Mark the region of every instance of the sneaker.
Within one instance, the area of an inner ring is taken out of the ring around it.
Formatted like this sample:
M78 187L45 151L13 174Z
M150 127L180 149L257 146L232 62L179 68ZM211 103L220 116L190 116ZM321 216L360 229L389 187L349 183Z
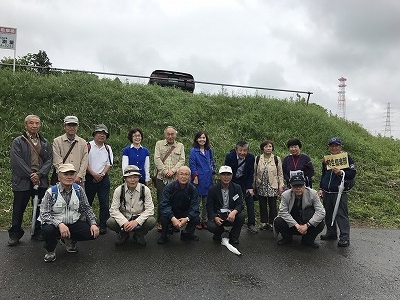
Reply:
M256 234L260 231L253 225L248 225L248 228L247 228L251 233Z
M348 240L339 240L338 242L338 246L341 247L348 247L350 245L350 241Z
M78 248L76 246L76 242L75 242L68 238L69 239L61 239L60 238L59 243L64 246L68 253L74 253L78 252Z
M118 237L115 243L116 246L119 246L125 244L129 237L129 233L122 231L118 233Z
M324 234L326 235L322 235L320 236L321 240L337 240L337 236L336 235Z
M168 237L160 236L158 240L157 239L157 244L164 244L168 242Z
M239 239L238 239L231 237L229 240L229 244L234 245L240 244L239 243Z
M8 241L8 246L15 246L19 243L19 239L10 238Z
M292 239L283 238L276 243L279 245L288 245L292 243Z
M136 242L139 245L144 247L147 244L145 240L144 235L138 235L134 234L133 237L133 238Z
M269 228L268 229L268 224L266 223L261 223L260 228L258 229L263 230L268 230Z
M198 236L194 234L181 232L180 240L181 239L183 241L199 241L199 237Z
M220 242L222 241L222 236L217 234L214 234L213 237L213 241Z
M44 256L44 261L47 262L52 262L56 260L56 256L55 252L47 252Z

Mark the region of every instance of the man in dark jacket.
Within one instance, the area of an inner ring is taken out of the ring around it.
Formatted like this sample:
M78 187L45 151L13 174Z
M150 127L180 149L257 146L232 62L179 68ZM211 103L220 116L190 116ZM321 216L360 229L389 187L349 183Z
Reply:
M13 246L17 245L24 234L22 227L23 215L30 198L38 195L39 201L43 197L48 186L48 174L52 164L52 149L48 141L39 132L41 124L40 118L35 115L28 115L25 119L25 126L26 132L13 140L10 153L10 157L12 172L12 188L14 196L11 228L8 230L9 234L8 246ZM41 240L41 231L40 222L36 221L35 230L31 239ZM39 209L37 209L36 220L39 214Z
M225 161L225 165L230 166L232 169L233 175L232 182L240 185L245 199L247 211L247 220L248 230L252 233L258 233L258 230L255 226L254 194L253 189L254 170L255 158L253 154L249 150L249 144L245 141L238 141L234 149L229 152L226 156Z
M190 168L186 166L181 166L177 171L176 180L165 186L160 206L162 229L161 234L157 242L159 244L165 244L168 240L168 230L171 223L174 229L181 232L181 240L186 241L197 241L200 239L194 233L196 225L200 223L199 212L199 206L197 188L189 182L191 173Z
M222 234L224 233L224 226L232 226L229 235L229 244L239 244L239 238L242 227L244 223L244 216L242 212L243 208L243 195L241 187L239 185L232 182L232 168L229 166L221 166L219 170L220 182L210 187L208 192L207 205L208 220L207 227L210 232L213 233L213 240L221 242L222 238Z
M348 215L348 201L347 192L349 188L348 182L355 179L356 174L356 170L354 162L350 155L347 155L347 159L349 167L341 169L334 166L332 168L328 169L325 159L322 164L322 174L320 183L319 196L323 198L323 202L326 212L325 221L327 229L326 234L321 236L321 240L337 240L337 227L339 227L340 232L338 244L339 247L348 247L350 244L350 225ZM343 141L338 137L333 137L328 140L328 147L331 155L337 155L342 153ZM331 226L333 213L339 190L343 174L345 175L345 185L343 193L341 195L337 214L333 226Z

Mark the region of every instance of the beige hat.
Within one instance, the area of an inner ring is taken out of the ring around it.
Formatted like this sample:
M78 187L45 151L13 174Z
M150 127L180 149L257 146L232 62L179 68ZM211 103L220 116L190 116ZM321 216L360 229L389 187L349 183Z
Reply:
M140 177L141 175L140 170L137 166L133 165L127 165L129 166L125 167L123 174L123 177L127 177L133 175L138 175Z
M64 124L78 124L79 126L79 121L77 117L75 116L66 116L64 119Z
M71 171L76 172L74 165L69 163L65 163L67 164L61 164L59 168L58 167L58 172L61 173L65 173Z
M229 166L221 166L219 170L219 174L225 173L229 173L232 174L233 172L232 173L232 168Z
M105 132L107 139L109 138L109 134L108 129L105 124L99 124L95 126L95 130L93 131L92 136L93 136L98 132Z

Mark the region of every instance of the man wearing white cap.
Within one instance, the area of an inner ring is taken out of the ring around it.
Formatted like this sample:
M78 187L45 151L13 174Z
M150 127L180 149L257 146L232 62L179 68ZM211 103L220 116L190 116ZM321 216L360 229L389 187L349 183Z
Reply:
M111 147L105 142L109 137L108 128L103 124L97 124L92 134L93 140L87 143L88 149L88 165L86 174L85 189L89 203L92 206L96 193L99 200L99 206L100 214L99 218L100 234L105 234L107 231L106 223L109 217L109 204L110 182L108 172L113 163L113 153Z
M118 238L114 245L118 246L125 244L128 239L131 231L133 234L133 239L141 246L146 246L146 242L144 236L155 226L156 222L154 216L154 206L150 190L146 185L139 182L141 174L140 169L134 165L129 165L124 168L123 176L125 183L115 189L112 202L110 209L110 217L107 222L107 227L118 233Z
M207 205L208 221L207 226L209 231L214 234L212 240L220 242L222 238L222 234L224 233L224 226L232 226L229 235L229 244L239 244L239 238L241 230L245 220L244 214L242 213L243 207L243 195L241 186L232 182L232 177L233 175L231 166L221 166L219 172L220 182L210 187L208 191Z
M99 235L99 229L96 223L95 216L91 207L88 202L84 189L74 182L76 172L75 167L71 164L60 164L58 171L58 176L59 182L47 190L40 206L40 220L42 224L42 235L45 242L44 247L47 251L44 257L45 262L51 262L56 259L55 248L56 248L58 239L68 252L72 253L78 251L76 247L76 242L94 239Z
M86 171L88 164L88 153L87 144L85 140L81 138L76 134L79 126L79 119L75 116L66 116L64 119L64 126L65 134L62 135L55 138L53 142L53 166L58 170L59 166L64 163L68 163L73 164L77 172L76 173L74 180L75 183L81 184L85 177Z

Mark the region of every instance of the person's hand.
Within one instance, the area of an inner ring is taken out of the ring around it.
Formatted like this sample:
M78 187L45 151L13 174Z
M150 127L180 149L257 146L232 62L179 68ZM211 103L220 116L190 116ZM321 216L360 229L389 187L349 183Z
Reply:
M251 188L252 189L247 189L246 191L246 195L247 194L251 196L255 195L254 194L254 190Z
M36 173L31 173L30 178L30 179L34 186L35 185L40 185L40 178L38 174Z
M58 226L60 233L61 238L70 238L70 232L68 226L67 227L64 223L60 223Z
M283 187L279 187L278 192L279 192L279 196L280 195L283 193L284 189Z
M129 221L124 223L123 225L124 231L129 232L131 231L139 225L139 223L135 220L131 220Z
M76 176L74 180L74 182L80 185L82 183L82 179L78 176Z
M181 224L180 220L179 220L175 217L174 216L171 220L171 221L173 225L176 229L180 229L181 228Z
M198 184L198 177L196 176L193 180L193 184L197 186Z
M333 167L332 169L334 173L338 176L340 176L342 171L340 171L342 170L336 167Z
M96 183L100 182L103 178L104 176L102 174L96 173L92 175L93 177L93 181Z
M306 234L308 229L308 228L307 224L299 225L301 224L297 224L295 225L298 232L302 235Z
M221 226L223 222L223 221L220 217L216 216L214 219L214 221L217 226Z
M166 170L164 174L166 178L167 177L168 178L172 178L174 176L174 172L171 170Z
M178 219L181 225L179 226L181 227L185 226L188 222L188 218L186 217Z
M91 234L93 237L93 238L97 238L99 235L99 227L97 225L93 224L90 228Z
M319 189L318 192L319 197L323 198L323 190L321 189Z
M227 221L231 222L232 224L234 221L236 216L236 212L235 211L231 211L228 215L227 217Z

